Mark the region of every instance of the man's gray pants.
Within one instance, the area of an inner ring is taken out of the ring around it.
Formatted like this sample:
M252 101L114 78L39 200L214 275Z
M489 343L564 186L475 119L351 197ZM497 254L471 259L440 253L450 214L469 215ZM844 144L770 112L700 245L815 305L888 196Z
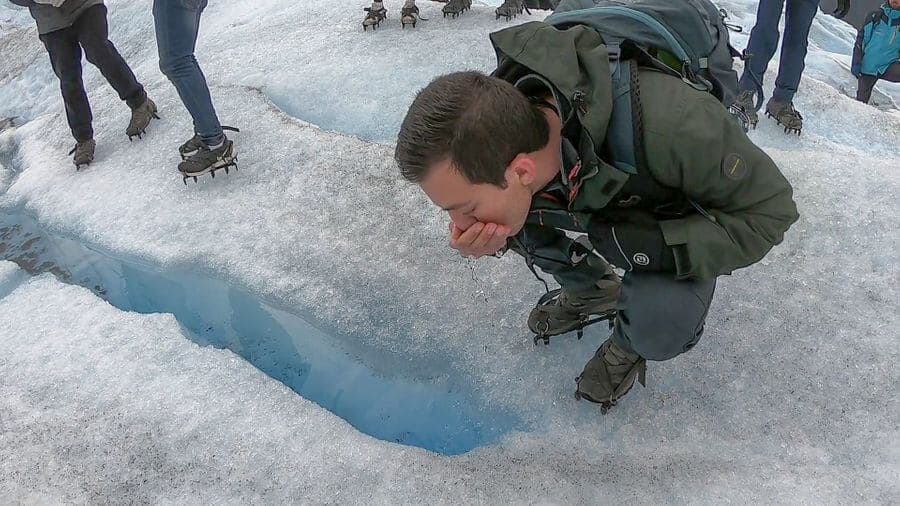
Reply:
M612 336L613 341L621 348L632 351L645 359L659 361L667 360L687 351L697 343L702 335L705 321L715 288L716 280L674 280L672 273L627 272L623 278L621 291L617 304L618 311Z

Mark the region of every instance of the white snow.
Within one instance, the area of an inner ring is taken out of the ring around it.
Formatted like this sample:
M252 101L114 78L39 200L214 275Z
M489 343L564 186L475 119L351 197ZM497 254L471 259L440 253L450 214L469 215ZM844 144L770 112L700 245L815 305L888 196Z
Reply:
M432 385L450 380L473 404L517 419L502 430L506 437L462 456L448 457L371 438L265 375L231 352L197 345L171 314L141 315L116 309L87 291L43 276L32 279L1 263L0 304L0 496L6 502L515 502L882 502L896 502L900 494L898 339L898 150L900 116L888 101L900 98L896 87L884 87L883 111L845 97L856 88L837 60L848 62L854 30L821 14L813 27L807 71L796 101L806 120L803 137L787 136L766 119L752 135L791 179L802 218L764 262L721 279L704 337L691 354L650 366L647 389L637 388L609 416L571 398L573 380L603 336L596 328L581 342L561 338L546 348L532 348L523 319L542 289L516 257L478 261L475 273L445 245L445 219L411 186L400 181L392 159L392 137L415 91L439 73L466 68L492 69L493 55L485 34L503 26L483 4L455 20L441 18L439 3L419 1L426 21L413 30L399 30L399 0L387 0L393 17L375 33L361 33L362 4L345 0L213 2L204 14L198 53L223 122L239 127L240 172L184 186L175 171L177 145L191 135L190 119L158 68L148 1L109 1L111 38L160 106L161 119L139 143L124 140L127 111L93 66L84 67L98 145L98 161L78 174L65 154L71 144L54 75L28 15L0 4L0 118L18 116L21 126L0 133L0 209L36 219L44 229L109 257L166 274L195 271L328 330L327 345L387 381ZM748 0L722 3L749 32L757 4ZM778 58L766 75L770 90Z

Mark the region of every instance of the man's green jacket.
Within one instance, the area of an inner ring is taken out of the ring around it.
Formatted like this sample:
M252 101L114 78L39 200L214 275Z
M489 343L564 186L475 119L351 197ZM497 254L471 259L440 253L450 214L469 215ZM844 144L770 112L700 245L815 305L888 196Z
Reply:
M526 83L544 82L554 94L564 126L563 170L559 180L534 197L527 225L510 243L511 248L526 257L528 263L554 275L560 284L570 289L587 288L598 278L596 260L588 253L591 247L617 266L636 271L672 272L677 279L712 278L759 261L772 247L782 241L785 231L799 218L790 185L773 161L748 138L738 122L713 95L696 89L673 75L641 67L637 72L641 117L637 124L641 130L643 158L639 175L631 175L611 165L604 153L613 100L609 56L598 32L580 25L562 31L542 22L531 22L490 34L499 59L495 76L516 84L528 95ZM591 245L571 238L586 233Z

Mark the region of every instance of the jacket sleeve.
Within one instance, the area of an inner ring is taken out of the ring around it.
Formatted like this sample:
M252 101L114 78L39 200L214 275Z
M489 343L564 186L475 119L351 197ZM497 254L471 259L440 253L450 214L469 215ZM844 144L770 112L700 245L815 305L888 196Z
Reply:
M508 241L508 247L525 258L527 266L534 272L534 266L540 267L542 271L550 275L563 287L572 292L586 291L596 288L596 282L608 274L608 264L591 252L590 244L569 238L565 233L556 229L527 224L516 237Z
M851 73L857 77L860 75L861 71L862 60L864 55L865 36L867 29L874 21L881 11L874 11L867 16L865 21L858 31L853 50L851 68Z
M792 195L792 187L769 156L751 142L735 119L712 95L683 86L676 86L666 97L673 113L655 124L656 131L645 132L645 147L658 142L657 148L647 149L649 171L660 183L683 191L698 212L682 218L661 221L660 225L666 244L673 248L677 278L711 278L757 262L775 245L781 242L786 231L799 217Z
M863 42L866 25L863 25L858 31L852 54L851 72L857 78L860 74L861 65L863 53Z

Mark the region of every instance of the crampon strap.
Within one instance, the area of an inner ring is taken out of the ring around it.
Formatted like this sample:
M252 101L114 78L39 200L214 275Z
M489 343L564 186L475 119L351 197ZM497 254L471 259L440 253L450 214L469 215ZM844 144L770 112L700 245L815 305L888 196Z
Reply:
M612 311L608 313L599 315L583 316L579 323L563 332L549 332L549 323L545 321L536 323L538 330L532 329L535 335L533 339L534 344L537 345L539 341L543 341L544 345L549 345L550 336L576 331L579 341L583 336L583 329L601 321L608 321L611 327L617 311ZM535 307L538 308L549 305L560 296L562 289L558 288L549 291L540 297ZM543 329L539 328L543 323Z

